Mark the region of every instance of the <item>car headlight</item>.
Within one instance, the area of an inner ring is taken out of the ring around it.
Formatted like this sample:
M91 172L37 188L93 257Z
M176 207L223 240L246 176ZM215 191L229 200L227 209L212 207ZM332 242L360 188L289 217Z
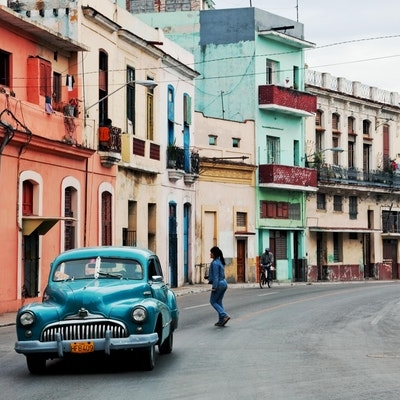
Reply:
M28 327L34 324L35 320L35 317L33 313L29 311L25 311L19 316L19 320L22 326L27 327Z
M135 307L132 311L132 317L135 322L142 322L146 320L147 316L147 310L143 307Z

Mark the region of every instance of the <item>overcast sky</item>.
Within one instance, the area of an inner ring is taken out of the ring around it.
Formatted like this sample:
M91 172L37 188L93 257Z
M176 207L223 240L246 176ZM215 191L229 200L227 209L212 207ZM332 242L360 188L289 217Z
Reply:
M214 0L216 9L250 7L255 7L293 20L297 20L304 24L304 40L315 43L316 49L306 50L306 61L310 69L322 72L327 72L336 77L342 77L386 90L400 93L400 0L249 0Z

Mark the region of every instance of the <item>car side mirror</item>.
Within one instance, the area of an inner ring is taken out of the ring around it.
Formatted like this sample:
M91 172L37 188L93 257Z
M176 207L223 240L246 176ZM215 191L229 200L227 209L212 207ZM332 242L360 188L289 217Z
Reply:
M158 282L156 283L163 282L163 277L158 275L154 275L153 277L152 275L152 282Z

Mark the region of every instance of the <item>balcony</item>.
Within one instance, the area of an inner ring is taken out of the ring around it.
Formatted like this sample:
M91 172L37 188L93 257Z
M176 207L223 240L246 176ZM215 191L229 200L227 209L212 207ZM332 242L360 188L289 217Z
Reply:
M274 111L301 116L310 116L316 113L317 105L317 97L313 95L289 88L272 85L263 85L259 87L259 108Z
M400 172L392 171L376 170L364 171L353 168L345 168L340 166L324 164L317 169L319 184L343 184L361 187L383 189L400 190Z
M259 183L261 186L283 188L292 190L313 191L317 191L317 170L310 168L272 164L259 165Z
M169 180L175 181L183 177L186 184L192 184L198 178L199 172L199 157L198 153L189 152L189 150L185 151L185 149L174 145L169 145L167 151L167 165Z
M111 127L105 126L99 128L99 153L102 165L106 167L111 167L117 164L121 161L121 129L116 127L110 126Z

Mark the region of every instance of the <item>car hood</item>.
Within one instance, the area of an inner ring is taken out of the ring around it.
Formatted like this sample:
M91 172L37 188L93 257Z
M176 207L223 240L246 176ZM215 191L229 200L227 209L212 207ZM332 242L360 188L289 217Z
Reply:
M132 284L132 281L101 279L94 279L89 281L85 280L79 281L67 281L51 285L47 288L46 293L50 299L46 302L48 306L52 305L57 307L60 319L64 318L68 315L75 315L79 310L84 309L93 314L100 314L109 318L114 307L131 306L137 302L141 302L145 298L152 298L151 289L148 283L141 282Z

